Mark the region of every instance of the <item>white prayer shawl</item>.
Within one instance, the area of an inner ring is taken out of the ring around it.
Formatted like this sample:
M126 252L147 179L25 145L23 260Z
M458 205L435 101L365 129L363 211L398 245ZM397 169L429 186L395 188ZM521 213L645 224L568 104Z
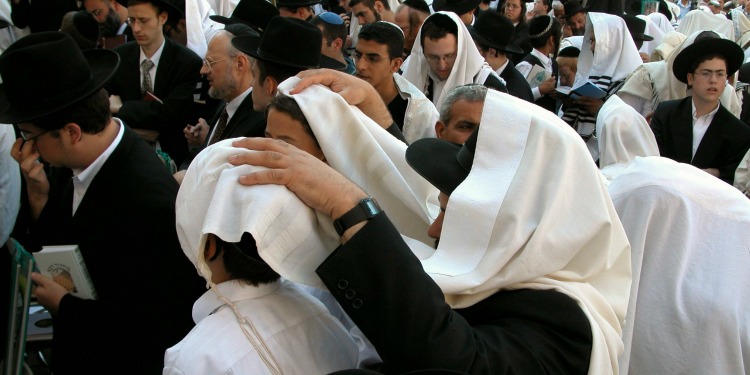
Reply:
M483 84L489 75L493 75L500 79L494 71L485 61L476 47L468 30L456 13L440 11L433 14L428 19L437 15L449 17L457 26L458 31L457 42L457 56L450 75L444 82L442 90L437 90L438 82L434 82L432 100L436 108L440 108L443 99L450 90L457 86L472 83ZM401 75L424 93L427 89L430 69L421 44L421 27L413 46L408 65Z
M218 31L223 29L223 25L211 20L209 16L216 14L207 0L185 0L185 15L187 31L187 47L193 51L203 59L207 51L207 47L208 43L211 39Z
M663 14L659 12L653 12L647 16L662 32L665 35L676 30L667 17Z
M655 48L660 44L665 34L663 30L656 25L651 19L650 17L642 15L638 15L636 16L646 22L646 26L644 34L654 37L652 41L643 41L642 47L639 50L639 52L643 52L650 56ZM658 14L664 17L661 13L651 13L654 14Z
M631 299L623 338L626 350L620 361L622 375L629 369L630 375L651 374L747 374L750 370L750 281L750 201L735 189L716 178L690 165L659 157L635 159L609 186L609 191L632 246L633 283Z
M742 9L736 8L731 11L732 20L734 27L735 33L735 37L737 42L744 50L750 47L750 21L745 14Z
M611 164L629 164L636 156L660 156L659 150L653 133L644 117L624 102L617 96L612 96L602 106L597 117L597 136L599 152L599 167L603 168Z
M734 26L732 22L725 17L716 17L715 15L698 10L692 10L686 14L677 28L677 31L685 35L690 35L698 31L704 31L709 30L714 31L723 35L728 39L735 40Z
M739 164L735 174L734 182L734 186L742 193L747 195L750 190L750 151L749 149Z
M620 324L624 321L630 287L630 263L629 244L606 190L604 180L577 134L557 116L534 105L504 93L488 90L482 115L473 166L467 178L451 195L446 209L439 246L430 257L431 249L418 249L419 244L412 244L412 250L421 258L425 270L443 290L447 301L454 309L470 306L501 290L528 288L560 291L577 300L590 321L594 339L589 374L617 374L617 357L622 349ZM561 192L576 192L560 199Z
M207 0L211 8L215 13L215 14L227 17L230 17L233 11L239 2L239 0Z
M376 199L401 234L425 243L435 243L427 234L427 230L432 221L438 214L439 204L437 200L438 190L417 173L406 163L405 156L406 144L398 140L355 107L347 104L341 96L322 86L317 85L306 89L299 94L289 95L289 91L300 80L294 76L279 85L279 93L290 96L298 103L308 122L330 166L342 174ZM325 259L321 258L311 271Z
M671 54L675 49L678 46L688 37L676 31L672 31L664 35L664 36L661 42L654 50L651 55L651 62L666 60Z
M398 73L393 74L395 83L401 97L407 100L408 102L404 118L403 128L402 132L405 139L409 144L421 138L436 138L435 125L439 118L439 114L433 103L417 88Z
M574 88L589 81L608 93L604 100L617 92L624 81L636 68L642 65L642 61L632 38L622 17L603 13L589 12L587 16L586 27L583 39L585 46L581 50L578 60L578 67ZM598 146L595 133L596 123L596 118L587 112L583 107L573 104L564 112L563 119L570 125L586 140L587 146L594 160L598 159ZM596 41L595 53L590 50L588 41L594 37Z
M572 37L563 38L561 41L559 49L561 50L566 47L570 46L574 46L580 50L582 49L583 40L583 36L570 36Z
M651 102L653 110L662 101L681 99L688 96L687 85L676 78L673 73L673 64L678 54L685 48L691 45L702 30L698 30L691 35L669 55L666 61L653 62L644 64L631 75L620 90L620 94L628 94L642 98ZM727 83L720 99L721 103L734 115L738 117L741 111L741 106L732 86ZM721 38L725 37L719 33Z

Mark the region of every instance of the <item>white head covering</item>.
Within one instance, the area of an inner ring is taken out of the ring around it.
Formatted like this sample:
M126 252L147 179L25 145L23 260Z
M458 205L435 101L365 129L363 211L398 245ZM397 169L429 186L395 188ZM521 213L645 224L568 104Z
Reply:
M746 374L750 369L750 286L750 201L731 186L690 165L659 157L638 158L610 184L609 191L632 246L633 285L628 315L623 337L626 349L620 361L622 374L629 369L631 374Z
M704 30L698 30L686 38L668 57L666 61L659 61L645 64L632 74L619 91L646 99L651 101L654 109L662 101L681 99L687 97L687 85L676 78L673 73L673 65L678 54L685 48L693 44L695 38ZM736 116L742 111L732 86L727 83L725 90L720 99L722 104ZM724 35L719 34L720 37L726 39Z
M663 14L659 12L653 12L647 16L662 32L665 35L671 32L675 31L674 26L670 22L668 18Z
M670 56L677 46L678 46L688 37L683 34L676 31L672 31L664 35L661 42L654 50L651 55L651 62L666 60Z
M487 90L473 165L467 178L451 195L446 209L439 246L431 256L422 258L424 268L442 289L449 304L456 308L470 306L502 289L555 289L577 300L589 319L594 337L590 374L616 373L618 353L621 349L620 324L624 319L630 284L630 266L629 245L607 193L604 181L578 135L555 115L527 102L493 90ZM418 256L429 251L419 251L412 245ZM561 199L560 192L572 192Z
M559 49L561 50L566 47L570 46L574 46L580 50L582 49L583 40L583 36L569 36L571 37L564 38L561 40Z
M444 96L453 88L460 85L472 83L483 83L489 74L495 74L478 51L468 30L459 17L453 12L440 11L433 14L424 21L428 22L431 17L441 17L448 16L457 26L458 31L457 40L457 56L452 70L441 91L433 93L432 100L436 108L440 108ZM428 85L428 76L430 69L421 44L421 35L422 29L420 28L413 46L409 64L401 75L424 93Z
M735 40L734 27L732 22L725 17L717 17L713 14L698 10L692 10L685 15L677 28L677 31L685 35L690 35L698 31L704 31L709 30L714 31L723 35L728 39Z
M209 16L216 14L207 0L185 0L185 12L187 39L187 47L193 51L202 58L204 58L208 47L208 43L217 32L223 29L222 25L210 19Z
M615 93L626 78L638 67L643 64L634 42L622 17L603 13L589 12L587 16L587 23L583 39L585 45L581 50L578 60L578 68L575 82L573 87L577 87L589 81L605 91L608 97ZM596 118L577 105L573 104L564 112L563 119L585 137L591 136L587 141L588 148L594 160L599 158L597 140L591 135L595 132ZM588 48L593 35L596 41L595 52Z
M612 96L602 106L597 117L597 136L600 154L599 163L600 169L612 164L628 164L637 156L660 156L659 149L652 131L645 119L634 109L617 96Z
M643 41L642 47L640 48L639 52L643 52L650 56L655 48L660 44L663 38L665 33L660 27L655 24L649 16L637 15L637 17L645 21L646 25L644 33L654 38L652 41ZM663 14L657 12L651 14L658 14L667 19Z

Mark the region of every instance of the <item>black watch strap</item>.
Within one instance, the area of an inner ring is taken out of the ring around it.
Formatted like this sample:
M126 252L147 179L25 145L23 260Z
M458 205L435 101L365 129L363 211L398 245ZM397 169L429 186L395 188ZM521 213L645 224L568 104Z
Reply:
M382 211L376 200L372 196L361 200L356 206L333 222L335 229L339 236L343 235L344 232L353 226L361 222L369 220Z

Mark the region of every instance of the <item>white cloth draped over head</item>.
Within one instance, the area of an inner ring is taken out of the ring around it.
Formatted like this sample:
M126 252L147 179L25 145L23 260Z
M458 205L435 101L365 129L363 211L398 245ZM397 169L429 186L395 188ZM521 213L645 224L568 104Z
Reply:
M632 247L633 285L627 320L623 336L625 351L621 359L621 373L639 374L747 374L750 370L750 277L750 201L731 186L690 165L659 157L635 159L609 186L609 191Z
M665 35L676 30L667 17L663 14L659 12L653 12L647 16L662 32Z
M578 60L578 68L575 82L573 87L578 87L588 80L606 92L608 97L615 93L626 78L638 67L642 65L642 61L632 38L622 17L603 13L589 12L587 16L586 27L583 38L584 46L581 50ZM577 130L580 135L587 137L587 146L594 160L598 160L597 142L594 135L596 123L596 117L591 115L581 106L574 104L568 107L563 115L563 119ZM595 53L588 49L591 38L595 39Z
M636 156L660 156L659 149L652 131L644 117L624 102L617 96L612 96L602 106L597 117L597 136L600 154L599 163L600 168L613 164L629 164Z
M665 32L655 24L649 16L637 15L637 17L645 21L646 23L644 34L651 36L654 39L651 41L643 41L642 47L639 50L639 52L643 52L650 56L655 48L660 44L665 34ZM657 12L651 14L658 14L666 18L663 14Z
M299 78L293 76L279 85L279 93L290 96L298 103L308 122L330 166L346 177L376 199L401 234L425 243L435 242L427 234L427 230L433 218L437 216L439 205L437 200L438 190L406 164L405 155L406 145L394 137L355 107L347 104L343 98L326 87L318 85L306 89L299 94L289 95L289 90L299 82Z
M452 12L441 11L433 14L424 21L426 22L432 17L449 17L457 26L457 56L451 72L440 91L433 88L432 100L436 108L440 108L443 99L450 90L457 86L472 83L483 83L490 74L496 75L492 69L485 61L477 49L467 28L458 16ZM424 93L427 88L430 69L428 62L424 54L421 39L422 29L420 28L413 46L408 65L402 75Z
M620 324L624 319L630 287L630 264L629 245L606 189L604 181L577 133L551 112L539 111L537 106L506 94L488 90L482 115L473 166L467 178L451 195L447 205L438 249L428 257L429 249L417 250L418 244L411 244L413 251L422 259L423 267L442 289L449 304L455 308L470 306L501 290L526 288L558 290L577 300L589 319L594 339L589 375L616 373L618 355L621 349ZM561 191L576 192L560 199Z
M672 53L687 37L683 34L677 31L673 31L664 35L661 42L654 50L651 55L651 62L666 60Z
M687 37L669 56L667 60L643 64L625 83L619 93L633 95L650 101L654 110L661 101L681 99L688 96L687 85L676 78L673 73L673 65L678 54L685 48L693 44L695 38L704 30L699 30ZM728 82L720 99L722 105L726 107L734 116L740 116L741 106L732 86ZM719 34L719 36L726 39L724 35Z
M731 19L734 29L735 41L739 43L740 40L747 39L748 35L746 35L750 30L750 21L744 13L743 9L739 8L735 8L730 12L732 19Z
M583 40L583 36L573 36L561 39L560 45L559 49L561 50L566 47L570 46L574 46L580 50L582 49Z
M216 33L223 29L223 25L211 20L209 16L216 14L207 0L185 0L185 12L187 39L187 47L193 51L203 59L207 51L207 44Z
M725 17L718 17L715 15L701 11L696 9L689 12L683 18L677 28L677 31L688 36L698 31L714 31L723 35L728 39L735 40L734 27L732 22Z

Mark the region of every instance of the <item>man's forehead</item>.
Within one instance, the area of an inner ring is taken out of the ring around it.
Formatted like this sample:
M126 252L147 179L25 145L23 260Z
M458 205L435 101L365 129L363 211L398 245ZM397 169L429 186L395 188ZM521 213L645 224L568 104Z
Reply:
M448 33L443 37L438 39L434 39L429 37L424 38L425 42L423 46L426 54L428 51L439 50L443 51L446 50L452 50L449 52L454 52L457 48L457 38L452 33Z
M356 51L362 54L378 54L387 53L387 45L379 43L375 41L360 39L355 48Z

